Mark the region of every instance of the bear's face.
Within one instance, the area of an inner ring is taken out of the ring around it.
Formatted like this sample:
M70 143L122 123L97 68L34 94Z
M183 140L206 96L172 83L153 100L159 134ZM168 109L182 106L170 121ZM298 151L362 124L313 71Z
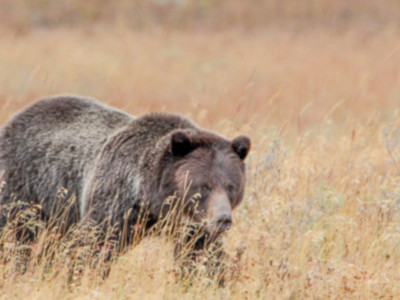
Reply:
M175 182L177 189L177 195L182 199L183 212L195 222L204 226L205 230L212 235L217 235L225 231L230 228L232 221L232 210L242 201L245 179L245 170L243 161L247 154L250 148L250 141L247 137L241 136L235 139L231 142L224 140L215 140L208 143L206 138L196 140L181 132L178 132L172 135L171 142L172 152L177 158L175 168Z

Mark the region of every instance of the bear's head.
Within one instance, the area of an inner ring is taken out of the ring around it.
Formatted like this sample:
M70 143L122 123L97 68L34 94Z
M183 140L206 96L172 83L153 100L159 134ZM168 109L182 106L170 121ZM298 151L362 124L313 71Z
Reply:
M250 139L245 136L239 136L231 141L229 141L222 137L208 132L201 132L194 134L189 134L183 130L177 130L171 134L169 153L172 158L172 163L170 170L176 195L181 199L183 213L196 223L201 225L208 234L216 236L230 228L232 221L232 210L242 201L245 181L245 168L244 161L250 149Z

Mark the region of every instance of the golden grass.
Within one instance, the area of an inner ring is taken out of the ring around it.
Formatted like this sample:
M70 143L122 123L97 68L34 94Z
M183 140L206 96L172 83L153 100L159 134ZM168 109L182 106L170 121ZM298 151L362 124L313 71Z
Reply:
M387 29L375 35L367 31L351 31L343 34L320 31L304 32L260 30L251 33L238 30L219 32L147 31L137 32L118 27L110 28L99 26L84 30L71 29L35 30L19 37L5 31L0 36L0 116L2 125L15 112L36 99L56 93L72 93L89 95L134 114L158 110L180 113L193 119L202 126L232 138L241 132L252 137L253 149L248 158L248 179L245 201L234 213L234 225L225 238L226 250L234 257L237 248L244 248L241 260L230 264L237 271L222 289L200 276L190 287L177 280L172 245L163 238L149 238L126 253L113 263L110 276L100 284L95 272L86 272L79 287L67 283L66 263L60 262L52 276L45 275L44 266L32 264L23 276L7 272L8 264L0 262L0 298L5 299L181 299L249 299L358 298L395 298L399 295L400 183L400 48L397 31Z

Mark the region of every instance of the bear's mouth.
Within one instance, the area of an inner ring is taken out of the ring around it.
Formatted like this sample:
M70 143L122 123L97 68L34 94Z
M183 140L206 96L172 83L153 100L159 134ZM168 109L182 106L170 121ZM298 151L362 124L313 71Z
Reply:
M231 226L232 222L229 220L224 220L222 221L209 223L204 225L204 230L209 236L213 237L217 237L222 234L229 230Z
M208 219L203 219L198 215L194 215L196 216L191 216L190 220L192 221L190 228L194 231L195 231L201 234L205 234L207 236L212 239L219 237L222 234L228 231L231 227L232 223L232 219L229 217L224 217L220 218L216 221L212 221Z

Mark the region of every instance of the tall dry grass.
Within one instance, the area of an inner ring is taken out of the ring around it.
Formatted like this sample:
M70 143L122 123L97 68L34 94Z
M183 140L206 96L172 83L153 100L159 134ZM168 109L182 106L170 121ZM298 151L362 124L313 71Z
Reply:
M211 299L230 298L234 299L373 298L397 298L399 294L400 190L400 123L399 119L400 89L400 47L397 31L388 28L376 34L369 31L350 30L346 32L259 30L250 32L234 29L217 33L197 31L131 31L123 27L96 26L82 30L67 28L34 30L21 36L4 30L0 38L0 117L3 124L15 112L36 99L55 93L72 93L90 95L135 115L157 110L179 113L191 118L202 126L232 138L241 132L252 137L253 148L248 158L248 178L244 203L234 212L234 225L225 238L226 250L233 257L229 265L235 272L223 288L219 288L204 276L200 276L190 285L180 282L173 259L173 246L164 238L147 238L113 262L109 277L103 282L93 270L85 271L79 287L68 281L68 258L60 259L50 273L32 258L27 272L21 275L9 270L10 263L3 260L0 264L0 294L2 299L136 299ZM243 251L240 259L235 258L238 248Z

